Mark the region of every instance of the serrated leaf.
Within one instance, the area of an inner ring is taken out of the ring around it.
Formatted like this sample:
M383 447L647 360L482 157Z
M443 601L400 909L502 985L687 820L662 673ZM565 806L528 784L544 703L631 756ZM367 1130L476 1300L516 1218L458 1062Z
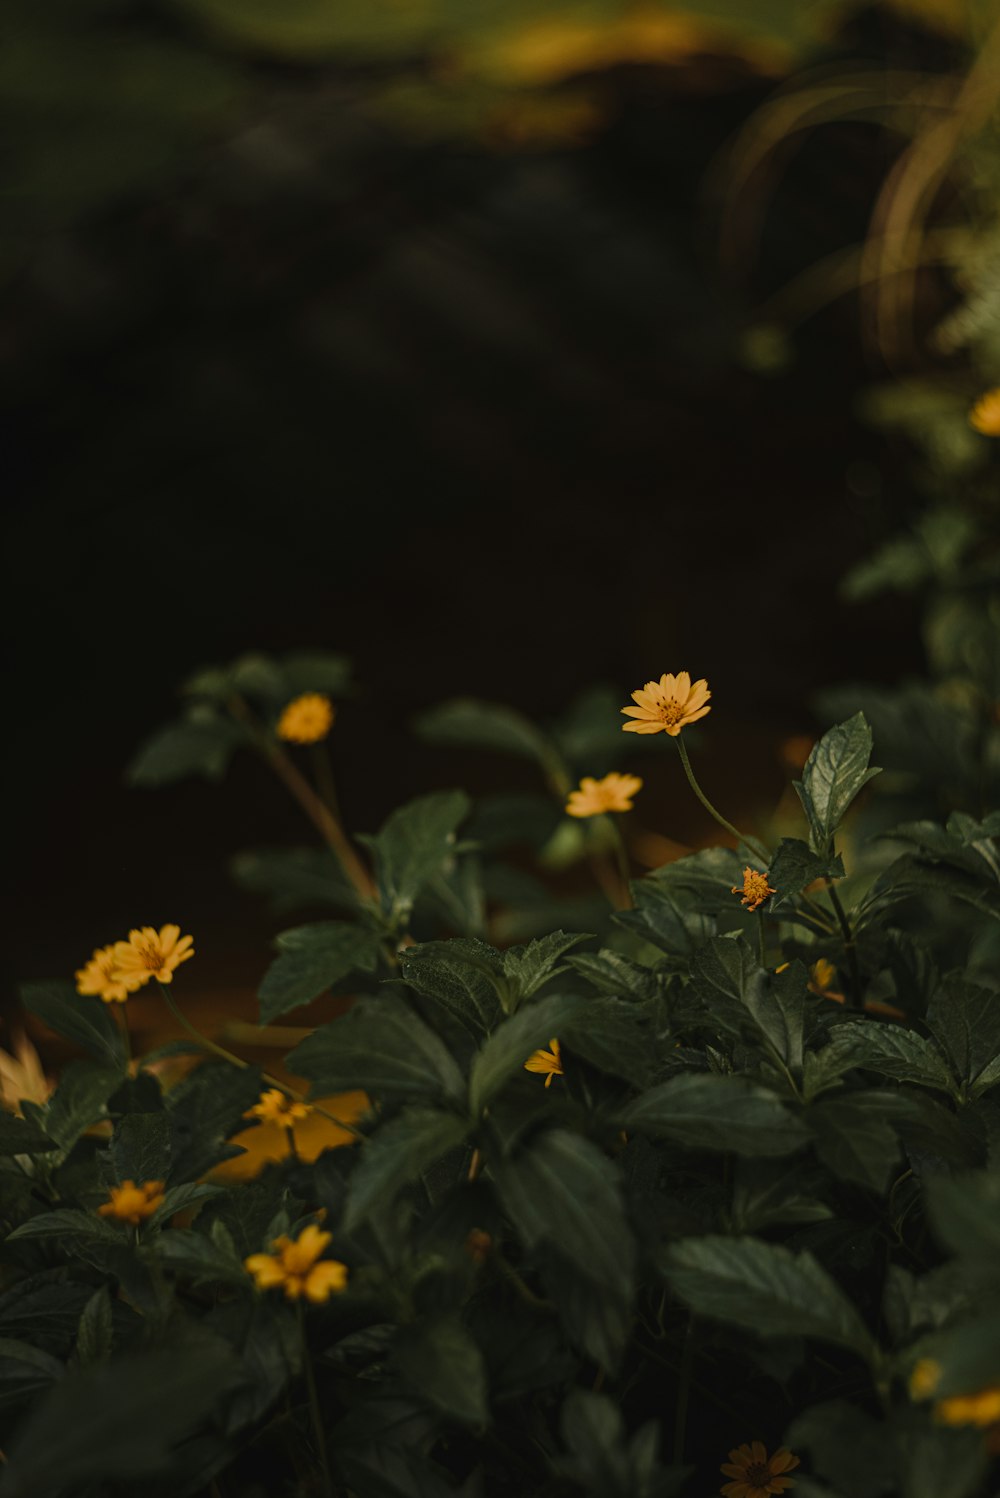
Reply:
M596 997L585 1001L568 1022L563 1025L561 1034L574 1054L612 1076L618 1077L636 1087L643 1087L651 1077L655 1063L655 1051L651 1030L642 1011L636 1005L613 998Z
M111 1298L106 1285L102 1285L89 1299L80 1316L76 1340L76 1359L82 1364L105 1362L111 1355L113 1344L113 1322Z
M443 1042L430 1030L404 1000L394 997L358 1001L347 1014L315 1031L286 1058L290 1072L309 1078L316 1094L359 1089L384 1098L443 1098L465 1103L465 1079Z
M731 892L734 886L743 884L743 866L737 852L728 848L711 847L677 859L650 873L638 884L641 889L647 887L671 898L681 907L709 915L740 914L740 905Z
M823 1189L819 1173L805 1171L800 1161L793 1162L742 1158L736 1161L730 1219L733 1230L740 1234L754 1234L777 1225L802 1225L832 1219L833 1209L816 1194Z
M58 1148L56 1142L50 1139L33 1123L0 1110L0 1155L9 1156L47 1153Z
M666 1249L665 1270L674 1291L697 1313L743 1327L765 1337L804 1336L843 1346L870 1360L874 1353L874 1341L853 1305L809 1252L798 1253L754 1238L708 1237L686 1239Z
M612 1162L599 1149L581 1136L556 1128L539 1136L513 1160L491 1163L491 1172L502 1204L526 1246L552 1245L586 1277L626 1301L632 1296L635 1256L633 1239L625 1217L621 1179Z
M518 1073L535 1050L546 1045L581 1008L585 1002L577 996L556 994L526 1005L496 1027L473 1059L469 1083L469 1105L472 1113L477 1116L490 1102L510 1078Z
M473 937L423 943L403 950L399 953L400 975L405 982L423 996L431 999L478 1041L496 1025L503 1015L500 994L507 994L500 955L495 948Z
M962 1176L935 1175L927 1183L927 1200L929 1217L939 1239L953 1252L965 1261L995 1267L1000 1261L1000 1176L985 1172L970 1172Z
M128 1241L124 1227L99 1216L96 1212L87 1212L79 1209L65 1208L37 1215L21 1225L8 1235L7 1242L22 1241L42 1241L46 1246L57 1245L63 1254L77 1257L96 1267L105 1268L116 1259L117 1255L128 1249Z
M230 1158L235 1148L225 1142L247 1127L246 1111L258 1101L261 1090L261 1073L254 1065L242 1068L209 1060L202 1063L167 1094L172 1133L172 1163L169 1182L175 1185L203 1174L223 1159Z
M260 1024L268 1024L299 1005L306 1003L340 984L352 974L373 972L378 962L381 946L378 933L347 922L331 921L297 927L281 933L275 940L280 953L266 973L258 992Z
M510 988L512 1008L531 997L549 980L567 970L568 965L560 962L561 958L580 942L591 939L587 934L567 933L557 930L522 947L510 948L502 954L502 966Z
M416 899L429 881L441 871L454 854L455 830L469 813L471 802L463 791L435 792L419 798L393 812L376 836L369 840L376 859L379 889L383 910L397 920L408 916Z
M457 1315L445 1314L419 1322L401 1332L394 1346L393 1357L402 1374L420 1396L443 1414L464 1424L479 1427L485 1426L489 1418L487 1375L482 1353Z
M767 873L768 881L776 892L770 899L769 910L774 914L792 903L805 887L820 878L842 878L844 874L843 862L839 855L832 857L820 857L802 840L783 837Z
M970 1098L976 1098L1000 1083L1000 993L977 985L953 974L934 995L927 1012L927 1023L951 1062L956 1074L967 1085Z
M178 1276L196 1286L219 1284L230 1284L250 1291L252 1283L240 1259L234 1259L227 1245L223 1245L195 1230L175 1228L157 1238L155 1249L157 1261Z
M412 1106L384 1125L361 1146L359 1161L351 1177L343 1229L350 1233L374 1210L388 1204L401 1189L416 1179L437 1160L463 1143L468 1134L469 1122L455 1113Z
M708 1074L687 1073L667 1080L636 1098L617 1117L623 1129L673 1141L693 1149L718 1150L753 1156L784 1156L802 1149L809 1139L809 1131L770 1091L743 1078Z
M24 1007L56 1032L80 1046L97 1060L124 1070L125 1060L122 1036L109 1006L95 996L78 994L71 982L26 982L20 986L20 996Z
M795 961L785 973L771 975L762 969L744 939L715 938L699 949L694 958L695 990L715 1020L733 1033L749 1035L763 1042L788 1066L798 1068L802 1063L807 987L804 967Z
M824 860L832 855L835 834L849 806L865 784L881 771L869 765L872 749L872 732L863 712L858 712L850 719L829 729L813 748L804 768L802 781L794 783L809 822L811 850Z
M27 1403L60 1379L65 1373L64 1365L50 1354L24 1341L10 1338L0 1338L0 1409Z
M710 931L706 917L681 905L670 889L661 887L647 879L630 883L630 890L634 908L615 912L613 918L615 924L635 933L671 956L687 959L694 948L706 938Z
M171 1158L171 1121L165 1113L129 1114L116 1125L109 1149L109 1156L115 1179L118 1183L128 1179L138 1184L146 1181L166 1180L170 1170Z
M246 742L246 733L238 725L209 711L201 711L196 715L169 725L156 733L142 746L128 768L127 781L134 786L159 787L197 774L215 782L222 780L235 750Z
M99 1065L95 1062L80 1061L71 1063L63 1072L55 1093L41 1112L40 1120L45 1131L64 1151L68 1151L86 1129L107 1116L106 1103L121 1083L121 1072L116 1068Z
M870 1070L898 1081L914 1083L953 1095L956 1089L953 1078L938 1048L930 1041L902 1026L861 1020L839 1023L833 1031L828 1048L839 1058L845 1070L854 1067Z
M569 966L588 980L600 994L644 1002L656 998L660 991L660 984L655 972L634 962L612 949L604 948L597 953L574 955L568 958Z
M847 1096L824 1097L811 1106L804 1117L815 1135L817 1156L839 1178L878 1192L885 1190L890 1173L900 1157L901 1147L895 1130L870 1104L870 1094L855 1093Z
M161 1227L180 1211L186 1211L192 1206L219 1195L224 1188L205 1182L189 1182L168 1189L164 1195L164 1201L148 1221L148 1228L153 1229Z

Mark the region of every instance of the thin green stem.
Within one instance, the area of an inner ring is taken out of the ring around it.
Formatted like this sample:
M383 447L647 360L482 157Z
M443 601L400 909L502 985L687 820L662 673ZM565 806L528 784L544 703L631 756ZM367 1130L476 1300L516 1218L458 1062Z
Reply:
M678 734L674 740L682 765L691 788L703 806L716 822L720 826L740 842L745 843L755 854L766 862L770 861L770 855L764 845L754 838L745 835L723 817L708 799L702 790L694 774L682 737Z
M672 1463L678 1467L683 1466L687 1416L694 1361L694 1318L692 1314L689 1318L683 1348L675 1413Z
M832 880L828 877L826 881L832 905L841 931L850 968L852 984L852 1007L858 1010L863 1010L863 996L860 972L857 956L855 938L849 919Z
M335 1498L335 1492L329 1464L325 1433L323 1426L314 1371L306 1334L305 1320L302 1299L296 1301L303 1371L306 1384L313 1430L322 1474L324 1498Z
M766 935L764 915L762 911L758 909L757 914L758 936L759 960L761 968L766 968L767 964L766 959Z
M609 832L622 889L622 908L630 909L633 904L630 888L631 872L626 846L614 814L606 813L602 818Z
M203 1048L216 1055L221 1059L244 1070L250 1069L251 1064L205 1036L193 1026L178 1008L168 988L157 980L161 992L173 1016L189 1035ZM266 1072L261 1071L262 1080L300 1102L309 1102L304 1093ZM359 1139L366 1137L360 1129L315 1104L310 1104L314 1111Z
M122 1036L124 1054L126 1063L126 1072L130 1069L132 1058L132 1049L125 1004L115 1004L115 1008L118 1012L117 1018Z

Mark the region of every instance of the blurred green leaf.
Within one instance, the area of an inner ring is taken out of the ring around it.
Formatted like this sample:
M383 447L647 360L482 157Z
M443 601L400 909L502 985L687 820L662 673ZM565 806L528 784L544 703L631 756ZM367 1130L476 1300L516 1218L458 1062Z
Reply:
M706 1074L687 1074L669 1079L636 1098L617 1116L623 1129L670 1140L693 1149L719 1150L754 1156L779 1156L797 1152L808 1142L809 1132L772 1092L743 1078Z
M351 1178L343 1225L346 1232L352 1232L371 1212L384 1206L404 1187L416 1179L439 1158L460 1146L468 1135L469 1121L454 1113L419 1107L411 1107L403 1110L399 1116L382 1125L361 1147L359 1161Z
M351 975L372 973L376 968L381 950L381 941L378 933L347 922L330 921L297 927L280 933L276 940L279 954L265 974L258 992L260 1024L269 1024L292 1009L308 1002L330 989L342 985Z
M471 803L463 791L433 793L416 799L392 813L377 835L366 840L373 850L376 860L379 889L384 911L395 919L407 919L415 901L426 885L454 856L456 829L469 813Z
M466 1085L459 1067L438 1036L425 1025L405 1001L393 996L372 1000L359 1000L347 1014L324 1026L302 1042L286 1059L290 1072L311 1079L314 1093L362 1089L380 1098L443 1098L464 1104Z
M489 1417L487 1375L482 1353L457 1315L445 1314L424 1320L402 1330L394 1345L393 1357L402 1374L423 1399L447 1416L463 1424L482 1427L487 1424Z
M71 982L24 982L19 991L23 1006L59 1034L79 1045L96 1059L124 1069L125 1062L122 1035L111 1011L111 1006L95 996L78 994Z
M144 744L128 768L127 779L132 786L160 787L197 774L215 782L223 779L235 750L247 742L245 731L233 722L206 709L197 709L187 718L161 729Z
M498 1025L479 1050L472 1062L469 1084L469 1106L474 1115L480 1114L510 1078L518 1074L534 1051L548 1044L552 1036L558 1038L562 1026L579 1011L583 1001L575 995L555 994L525 1005L514 1015Z

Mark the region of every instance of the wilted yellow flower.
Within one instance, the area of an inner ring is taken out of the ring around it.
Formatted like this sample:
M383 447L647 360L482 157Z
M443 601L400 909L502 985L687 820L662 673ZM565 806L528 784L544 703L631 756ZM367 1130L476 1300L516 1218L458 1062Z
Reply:
M244 1266L253 1277L257 1288L265 1290L281 1286L287 1298L295 1300L303 1296L316 1303L325 1302L332 1293L341 1292L346 1286L348 1271L344 1264L334 1260L318 1261L331 1240L331 1234L320 1230L315 1224L308 1224L295 1241L283 1235L272 1244L273 1254L255 1254L244 1260Z
M181 963L194 956L192 936L180 937L180 926L169 924L157 931L152 927L130 930L128 941L120 941L115 944L113 975L131 990L141 987L154 978L165 984L172 982L174 972Z
M244 1113L244 1117L255 1117L264 1122L276 1123L288 1127L306 1118L313 1110L307 1104L294 1100L278 1088L271 1088L262 1093L258 1102Z
M54 1090L54 1084L44 1073L38 1053L28 1038L22 1035L14 1043L16 1055L10 1054L0 1048L0 1106L19 1114L21 1103L26 1101L39 1105L46 1103Z
M742 896L741 903L751 911L755 911L772 895L777 891L768 884L767 876L747 866L744 870L744 878L742 886L733 886L731 892Z
M735 1480L723 1485L720 1491L727 1498L767 1498L767 1495L780 1494L795 1483L793 1479L783 1475L800 1465L800 1460L785 1448L781 1448L769 1459L763 1442L754 1441L729 1451L729 1462L721 1465L722 1474Z
M535 1073L546 1074L545 1088L549 1087L555 1076L564 1075L561 1059L560 1047L558 1039L552 1039L549 1043L549 1050L540 1049L535 1051L524 1064L524 1069Z
M970 425L983 435L1000 438L1000 387L995 387L983 394L975 404L969 414Z
M97 1208L99 1215L113 1218L137 1226L145 1219L153 1215L164 1202L164 1184L162 1180L148 1181L137 1185L133 1180L126 1180L119 1186L110 1188L110 1201Z
M301 744L317 743L327 735L334 721L335 709L327 697L318 693L306 693L296 698L285 706L277 726L278 736L285 740Z
M585 777L581 780L579 788L570 793L565 807L568 815L578 818L585 818L609 812L626 812L632 809L632 799L642 787L644 781L639 777L612 772L599 781L591 777Z
M938 1385L942 1372L942 1367L937 1360L930 1358L920 1358L912 1369L909 1380L909 1390L911 1398L915 1400L923 1400L930 1397Z
M137 981L127 981L117 968L116 953L116 944L110 944L102 948L95 949L91 958L83 968L76 971L77 992L83 995L97 995L106 1003L126 1001L130 994L141 984Z
M941 1400L935 1405L934 1416L937 1421L952 1426L962 1426L971 1425L982 1429L1000 1421L1000 1384L989 1386L972 1395L952 1396Z
M621 712L635 721L623 724L623 730L646 734L664 731L672 737L678 736L683 727L705 716L711 709L707 704L711 694L704 678L692 685L689 673L682 672L676 675L664 674L658 682L650 681L631 695L637 706L623 708Z

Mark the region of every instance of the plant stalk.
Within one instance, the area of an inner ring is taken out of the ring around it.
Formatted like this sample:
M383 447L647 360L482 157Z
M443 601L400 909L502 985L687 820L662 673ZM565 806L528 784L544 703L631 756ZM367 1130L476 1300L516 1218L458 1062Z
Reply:
M324 1498L336 1498L329 1464L325 1433L323 1426L314 1371L306 1334L302 1299L296 1301L300 1338L302 1362L314 1435L322 1473Z
M678 734L674 740L682 765L689 783L697 798L719 826L735 837L738 843L743 843L768 864L770 856L763 844L756 839L743 834L719 813L703 792L694 774L682 737Z

